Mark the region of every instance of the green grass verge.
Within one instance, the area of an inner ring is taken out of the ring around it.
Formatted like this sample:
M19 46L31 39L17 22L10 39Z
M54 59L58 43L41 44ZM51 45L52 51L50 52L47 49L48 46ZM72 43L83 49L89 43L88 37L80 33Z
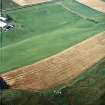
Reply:
M60 87L49 90L42 92L32 92L24 91L14 90L10 90L2 91L3 93L2 97L3 101L3 105L25 105L27 102L27 105L105 105L105 86L105 59L103 59L103 60L99 62L89 69L83 74L81 75L69 84L67 85L63 85ZM61 93L61 94L59 93L60 91Z
M19 90L6 90L1 93L3 93L2 96L0 94L0 104L2 99L2 105L57 105L53 103L48 100L47 97L46 97L40 93L36 92L23 91Z
M73 12L65 9L60 5L56 3L52 3L34 6L21 9L14 10L12 11L8 11L8 13L14 20L16 24L16 26L14 29L7 32L3 32L3 44L4 48L0 49L0 59L4 59L3 60L0 66L0 72L6 72L26 65L31 64L44 58L48 57L57 53L78 43L96 34L105 30L105 24L104 19L105 21L105 15L99 12L92 10L91 9L86 7L71 0L69 3L67 0L63 1L65 2L61 2L68 7L67 2L68 2L73 11L80 13L85 16L89 18L85 19L79 16ZM75 9L75 5L79 8ZM93 22L92 18L93 19L95 20ZM1 54L2 51L3 54Z

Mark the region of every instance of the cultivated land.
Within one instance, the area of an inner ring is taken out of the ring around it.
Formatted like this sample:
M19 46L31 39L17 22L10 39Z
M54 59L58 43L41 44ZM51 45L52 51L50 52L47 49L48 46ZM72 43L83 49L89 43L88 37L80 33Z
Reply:
M105 3L101 0L75 0L85 5L97 10L98 11L105 13Z
M29 5L33 4L37 4L41 3L48 2L48 0L13 0L15 3L21 6Z
M59 86L53 89L42 92L33 92L29 91L15 90L7 90L3 91L3 97L2 95L3 101L3 105L7 105L7 103L11 105L12 104L19 105L23 104L25 105L27 102L27 105L105 105L105 70L105 58L90 68L83 74L81 75L77 78L71 82L70 80L70 84L66 85ZM60 91L63 94L59 94Z
M20 9L16 11L8 11L9 15L13 17L17 25L13 31L5 32L3 34L3 45L4 47L2 51L3 53L3 61L0 67L0 72L7 72L16 68L22 67L22 66L31 64L37 61L47 57L53 55L70 47L88 38L96 35L101 32L105 31L105 16L103 13L97 12L73 0L64 0L64 3L59 2L51 4L43 4L35 6L28 8ZM101 38L101 34L100 37L97 41L93 41L91 46L90 44L91 49L87 50L88 52L92 51L91 56L86 57L82 56L84 60L87 59L88 63L92 62L93 60L89 60L91 57L95 58L98 62L90 68L86 70L86 72L82 74L77 78L71 81L67 84L63 84L53 89L40 92L33 92L17 90L7 90L3 91L3 96L0 95L0 100L3 99L3 105L7 105L7 103L11 105L67 105L105 105L105 68L105 58L103 58L102 55L104 55L105 50L104 43L105 45L104 34ZM83 62L80 62L81 60L78 59L80 64L82 65L75 64L79 67L82 67ZM83 48L81 53L87 54L85 47L83 52ZM53 61L58 64L63 58L62 59ZM16 81L20 84L18 81L18 77L16 77ZM98 60L101 56L103 60ZM19 78L23 79L22 74ZM77 71L72 70L74 74ZM15 75L13 73L9 78ZM96 54L99 54L97 59ZM44 28L43 26L41 23L44 23ZM64 71L67 71L66 67ZM12 6L8 8L11 9ZM30 16L32 19L28 18ZM97 51L94 53L95 49ZM71 60L77 57L78 55ZM11 82L14 83L14 80ZM17 69L19 70L23 68ZM44 77L48 75L44 75ZM65 72L61 73L64 74ZM32 13L29 12L32 11ZM64 63L66 62L61 62ZM23 72L24 74L24 69Z
M81 4L71 0L70 1L66 0L63 2L56 2L45 4L38 5L30 7L14 10L12 10L8 11L9 16L13 18L16 23L16 27L14 29L7 32L3 32L3 46L4 46L0 51L0 53L2 49L3 55L3 59L2 63L0 66L0 72L6 72L23 66L28 65L45 58L53 55L70 47L92 36L104 31L105 29L105 22L104 24L105 19L105 15L102 13L93 10ZM70 9L68 9L64 8L66 7Z
M46 89L51 87L56 86L60 84L65 83L73 79L82 73L87 69L96 63L100 60L105 57L105 31L104 33L98 34L98 35L87 40L75 46L68 49L61 53L47 59L41 61L35 64L21 68L16 70L2 75L2 76L7 83L11 86L11 88L23 89L40 90Z

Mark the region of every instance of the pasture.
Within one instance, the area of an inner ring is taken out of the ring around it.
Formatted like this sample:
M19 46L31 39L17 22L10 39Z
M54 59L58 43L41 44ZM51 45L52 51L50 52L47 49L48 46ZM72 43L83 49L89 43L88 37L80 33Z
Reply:
M45 4L37 5L19 9L7 11L9 16L11 16L15 22L16 26L14 29L7 32L3 32L3 42L2 40L3 47L4 48L0 49L0 53L2 49L3 54L2 57L3 60L0 66L0 72L6 72L20 67L34 63L40 60L53 55L70 47L94 35L105 30L105 24L104 20L105 20L104 16L105 16L104 14L93 10L80 4L76 2L71 0L68 4L68 1L66 0L63 2L56 2ZM69 11L62 6L62 4L66 6L71 9L73 10ZM87 17L85 18L81 17L83 16ZM74 5L75 6L77 7L75 9ZM78 15L78 13L80 14L82 15Z

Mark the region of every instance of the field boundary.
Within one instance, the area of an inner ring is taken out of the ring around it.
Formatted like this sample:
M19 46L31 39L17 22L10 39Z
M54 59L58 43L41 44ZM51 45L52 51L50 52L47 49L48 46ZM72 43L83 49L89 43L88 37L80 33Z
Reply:
M58 5L60 5L66 10L82 18L89 21L96 23L98 23L95 19L87 17L86 16L75 11L74 11L67 6L61 3Z
M105 57L105 32L102 32L97 35L82 42L72 47L67 49L60 53L45 59L38 62L34 64L23 67L6 73L2 74L1 75L8 84L14 89L28 89L37 90L41 90L56 86L60 84L66 83L71 80L75 78L79 75L84 72L93 65Z
M12 1L21 6L29 5L38 4L46 2L49 2L51 0L12 0Z
M46 4L52 4L53 2L52 1L43 2L43 3L31 4L31 5L24 5L24 6L20 6L19 5L17 7L14 7L10 9L10 8L7 8L6 11L9 12L9 11L15 11L20 9L31 8L31 7L38 6L38 5L46 5ZM2 10L3 12L5 12L5 10ZM1 10L1 9L0 10Z
M82 4L91 8L100 12L105 13L105 2L101 0L75 0L78 2Z
M83 15L81 15L81 14L74 11L68 7L63 4L60 4L64 9L70 12L71 12L76 15L84 19L88 18L87 17Z

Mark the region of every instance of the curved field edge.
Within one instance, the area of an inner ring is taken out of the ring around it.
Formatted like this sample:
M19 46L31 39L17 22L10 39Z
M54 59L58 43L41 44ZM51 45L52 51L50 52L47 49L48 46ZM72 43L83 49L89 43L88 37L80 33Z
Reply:
M101 12L104 13L105 13L105 3L101 0L93 0L95 1L88 0L84 1L86 0L75 0L78 2L91 8Z
M32 0L26 0L28 1L24 0L13 0L15 3L21 6L29 5L38 4L46 2L50 2L47 0L34 0L36 1Z
M25 104L27 102L28 105L88 105L104 105L105 103L105 83L105 57L104 59L98 62L90 68L84 73L82 74L77 78L71 82L65 85L65 84L61 86L55 87L57 88L52 88L52 89L40 92L33 92L26 90L28 91L16 90L6 90L2 91L3 95L2 97L3 99L3 105L12 104L18 105Z
M90 19L84 19L70 11L65 10L61 5L54 3L49 3L51 4L47 4L29 7L21 9L14 11L10 11L8 12L11 17L15 20L17 25L15 29L9 32L5 33L3 33L3 42L4 48L2 49L3 53L3 62L0 66L0 73L10 71L17 68L34 63L40 60L55 54L80 42L96 34L105 30L105 23L103 23L104 15L95 11L92 10L86 7L87 12L89 9L91 17L91 18L95 17L96 13L98 17L93 19L96 19L96 22L95 22L89 18ZM85 15L83 11L81 14ZM74 9L74 11L78 11ZM24 15L23 17L23 13L24 11ZM45 24L45 26L42 25Z
M87 69L103 58L105 57L105 32L101 33L78 44L60 53L48 58L41 61L37 63L27 66L14 70L10 72L5 73L1 75L4 79L12 88L19 89L28 89L37 90L41 90L56 86L56 85L64 83L69 81L75 78L82 73Z

